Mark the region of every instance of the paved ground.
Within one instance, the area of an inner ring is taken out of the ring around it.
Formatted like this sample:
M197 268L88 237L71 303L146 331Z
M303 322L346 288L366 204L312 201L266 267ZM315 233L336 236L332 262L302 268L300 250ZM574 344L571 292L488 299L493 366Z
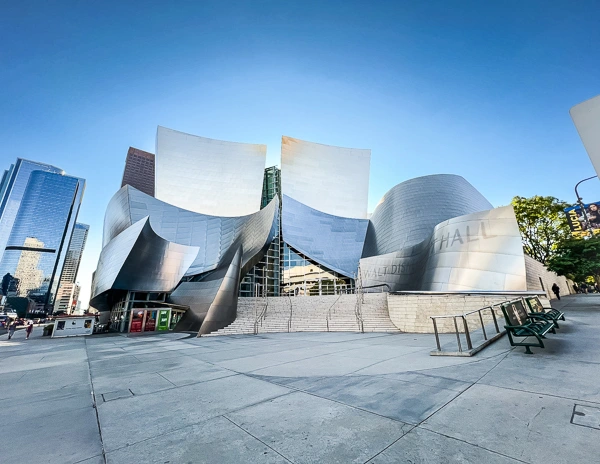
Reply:
M535 356L523 355L523 348L510 350L506 336L473 358L430 357L434 342L433 335L385 334L305 333L182 339L178 334L132 338L118 336L63 339L40 338L41 329L35 329L33 338L26 342L22 330L9 343L4 335L0 337L0 399L2 447L0 457L2 463L140 463L245 463L318 463L417 463L456 462L491 463L597 463L600 450L600 295L565 297L560 303L568 315L558 334L550 334L546 350L534 349Z

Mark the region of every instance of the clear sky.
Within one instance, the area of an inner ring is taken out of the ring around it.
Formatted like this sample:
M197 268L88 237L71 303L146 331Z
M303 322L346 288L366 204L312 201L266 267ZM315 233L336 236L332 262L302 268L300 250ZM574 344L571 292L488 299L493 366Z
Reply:
M88 181L79 220L92 226L79 274L84 308L88 304L90 280L100 251L104 211L110 198L120 186L128 146L153 152L157 125L216 139L268 144L267 165L279 163L281 134L330 145L371 149L370 211L389 188L412 177L437 173L460 173L496 206L507 205L513 196L551 195L573 203L575 182L595 174L568 113L570 107L600 93L600 6L597 1L508 0L502 1L395 0L247 1L12 1L0 0L0 167L5 168L18 157L50 163ZM600 182L593 180L580 187L585 201L600 200Z

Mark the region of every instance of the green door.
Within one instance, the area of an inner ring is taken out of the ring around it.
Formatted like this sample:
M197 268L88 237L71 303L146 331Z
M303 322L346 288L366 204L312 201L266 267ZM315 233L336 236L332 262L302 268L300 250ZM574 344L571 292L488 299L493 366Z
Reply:
M169 328L169 318L170 310L166 309L167 310L159 310L158 319L157 330L160 331L167 331Z

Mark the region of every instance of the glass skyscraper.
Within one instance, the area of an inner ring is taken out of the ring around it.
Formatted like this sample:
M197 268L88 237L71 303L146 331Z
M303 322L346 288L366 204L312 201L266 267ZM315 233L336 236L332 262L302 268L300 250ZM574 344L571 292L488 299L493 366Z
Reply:
M0 250L2 254L0 261L0 273L2 277L9 275L12 296L27 297L34 301L38 309L46 311L52 306L66 258L68 246L74 229L82 198L85 185L85 180L65 175L62 170L49 165L18 159L16 163L5 173L0 191L2 195L0 206Z
M59 286L55 300L54 311L63 311L70 313L76 304L79 291L79 287L76 283L76 279L83 252L86 242L89 229L89 225L76 223L71 238L68 248L61 275Z

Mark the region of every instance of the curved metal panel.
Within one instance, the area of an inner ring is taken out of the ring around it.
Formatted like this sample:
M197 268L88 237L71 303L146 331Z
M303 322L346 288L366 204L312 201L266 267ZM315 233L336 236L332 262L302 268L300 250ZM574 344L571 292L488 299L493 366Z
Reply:
M236 240L241 239L244 247L243 266L264 247L266 241L271 241L276 232L279 198L275 197L265 208L251 215L231 218L206 215L192 212L166 203L129 186L125 186L116 193L109 203L105 217L104 228L104 239L105 245L132 224L148 216L153 229L159 236L171 242L191 246L198 246L199 251L194 261L187 271L186 275L196 275L215 269L226 251L231 247Z
M229 217L246 215L259 211L260 205L266 156L266 146L262 145L221 141L196 136L158 126L156 144L156 197L165 202L192 212Z
M391 253L360 259L361 275L365 287L383 284L388 284L390 291L413 290L436 291L477 290L526 290L525 264L520 232L511 206L490 210L457 217L443 222L435 227L429 237L418 244Z
M199 247L182 245L170 242L157 235L153 230L147 217L138 221L109 242L103 249L101 253L95 275L91 304L96 307L102 301L96 297L109 290L137 290L163 292L172 290L179 282L198 254Z
M590 159L598 175L600 176L600 95L583 102L571 108L570 114Z
M314 143L283 136L281 154L281 171L282 193L311 208L334 216L363 219L367 219L368 190L371 152L367 149L344 148Z
M446 174L419 177L400 183L386 193L372 214L362 257L377 256L395 252L403 248L417 244L428 238L438 224L448 219L480 211L490 210L494 207L468 182L462 176Z
M282 235L285 242L308 257L334 271L348 277L354 278L357 274L358 265L361 255L369 221L365 219L353 219L334 216L311 208L283 194L282 209Z

